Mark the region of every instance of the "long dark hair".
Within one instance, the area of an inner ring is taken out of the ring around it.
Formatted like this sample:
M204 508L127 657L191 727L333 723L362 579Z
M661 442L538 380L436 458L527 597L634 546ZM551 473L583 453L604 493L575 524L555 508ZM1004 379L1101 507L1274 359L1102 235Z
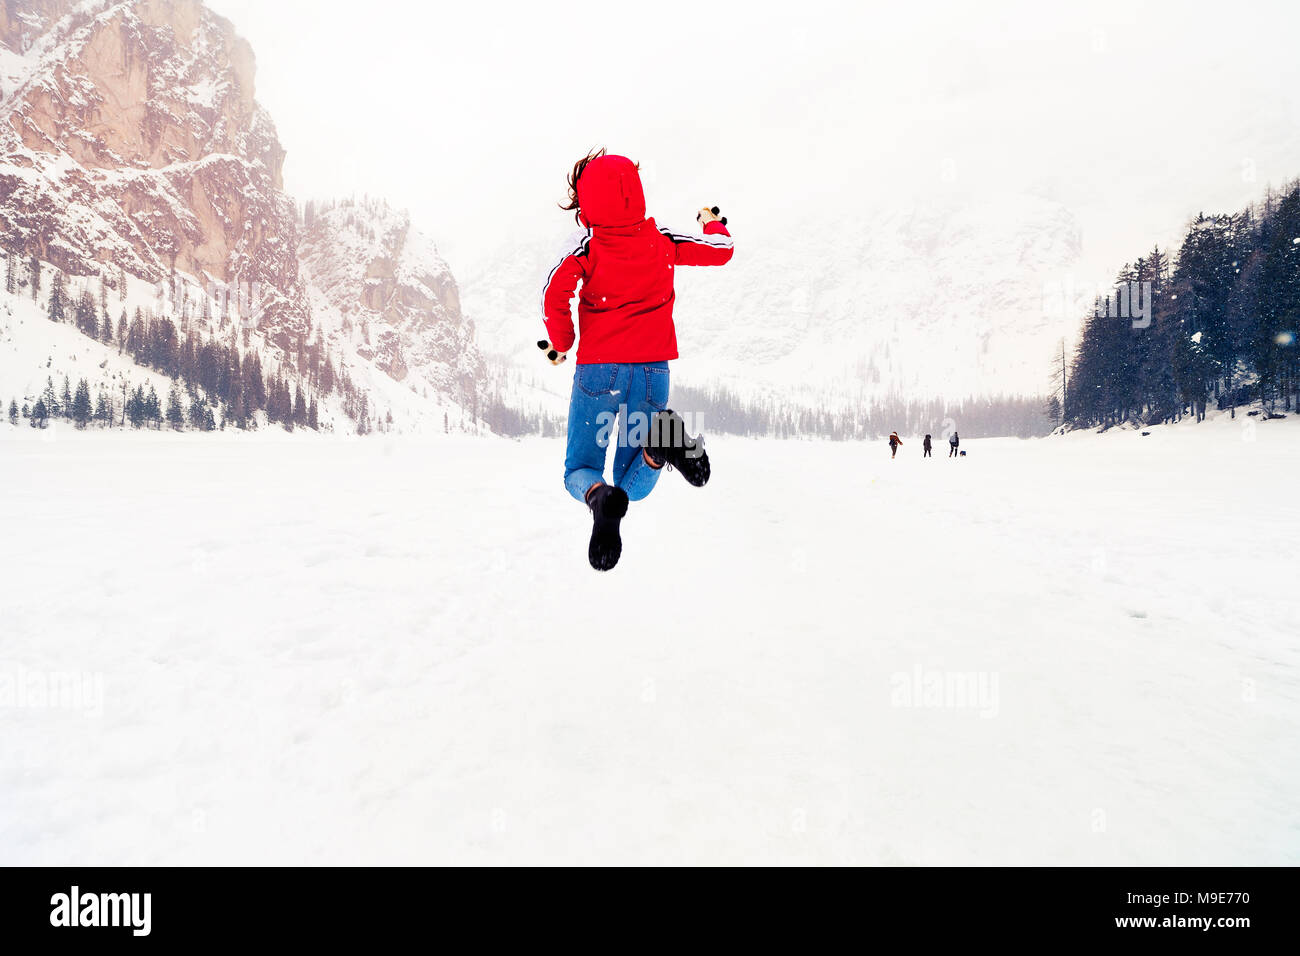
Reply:
M561 209L574 212L575 223L581 224L577 189L577 182L588 163L595 159L606 155L606 147L593 148L585 157L578 160L574 165L572 171L567 178L569 200L567 204L559 204Z

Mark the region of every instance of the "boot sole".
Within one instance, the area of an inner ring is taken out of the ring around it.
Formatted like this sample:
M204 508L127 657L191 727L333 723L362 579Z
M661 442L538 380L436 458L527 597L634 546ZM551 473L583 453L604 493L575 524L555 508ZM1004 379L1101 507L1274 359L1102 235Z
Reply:
M616 566L621 556L622 543L619 528L621 520L627 513L629 501L623 489L613 488L602 504L600 516L594 516L592 533L589 545L589 562L596 571L607 571Z

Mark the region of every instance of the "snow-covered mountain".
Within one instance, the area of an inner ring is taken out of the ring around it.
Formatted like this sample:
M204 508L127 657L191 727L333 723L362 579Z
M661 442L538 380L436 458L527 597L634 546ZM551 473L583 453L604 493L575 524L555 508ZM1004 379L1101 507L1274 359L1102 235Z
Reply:
M748 225L740 215L732 219L737 255L725 268L680 270L675 314L680 348L679 374L695 385L721 384L742 394L763 391L802 401L860 401L891 393L919 397L1041 392L1061 323L1044 304L1044 290L1067 279L1080 255L1079 227L1068 210L1058 204L1027 196L998 196L976 201L934 203L817 220L776 233L771 224ZM537 363L533 342L541 332L538 292L560 244L545 236L540 242L509 247L463 281L464 306L478 328L484 349L510 356L525 367Z
M72 306L87 293L100 304L90 326L111 325L141 309L145 320L171 320L177 337L239 349L244 367L254 353L267 373L320 398L325 422L368 414L382 423L391 412L398 428L480 427L491 402L472 326L461 317L456 282L430 240L411 227L408 215L377 202L310 203L302 213L282 187L284 152L269 114L254 100L254 53L229 22L192 0L23 0L0 5L0 236L8 267L0 368L6 373L0 392L30 398L51 377L83 378L114 396L121 381L149 382L158 369L131 368L139 355L95 331L101 342L80 344L37 320L50 312L52 274L59 275ZM107 341L102 375L90 375L75 356L93 353ZM343 388L332 402L332 382Z
M15 267L14 293L48 313L51 272L64 274L72 300L89 293L116 327L123 312L172 319L180 338L238 340L267 373L331 405L317 374L330 363L347 390L334 405L334 419L392 413L398 428L495 427L526 430L538 416L562 415L570 377L540 363L534 343L542 334L537 296L561 235L503 250L459 288L430 239L412 226L408 214L374 201L327 201L298 208L282 187L283 150L271 119L254 98L254 55L230 23L192 0L23 0L0 5L0 242ZM810 407L873 402L884 396L953 396L1040 391L1059 325L1044 315L1043 288L1068 273L1079 252L1078 228L1065 208L1038 199L1012 196L821 217L802 225L733 220L738 256L724 269L684 270L678 281L679 382ZM0 390L28 397L51 376L81 378L84 369L56 366L65 352L28 328L5 339L12 376ZM484 359L478 347L508 359L509 372ZM26 317L31 309L17 302L6 314Z
M6 250L39 257L71 275L113 275L119 270L153 283L176 271L208 282L258 284L262 327L283 346L309 328L297 272L295 214L280 177L284 154L270 117L254 100L254 54L230 23L194 0L111 0L23 2L0 7L0 112L0 217Z
M485 364L475 342L474 327L462 317L456 280L430 238L412 226L408 213L375 200L306 205L305 226L299 252L301 271L318 324L351 346L359 358L371 362L397 382L408 382L468 398L482 379Z

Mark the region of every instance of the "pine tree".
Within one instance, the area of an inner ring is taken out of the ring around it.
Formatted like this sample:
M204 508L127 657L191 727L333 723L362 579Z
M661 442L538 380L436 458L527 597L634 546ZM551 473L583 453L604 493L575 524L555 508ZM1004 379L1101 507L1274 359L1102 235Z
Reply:
M55 415L59 414L59 398L55 393L55 381L52 377L47 375L45 378L45 391L39 394L45 404L45 415Z
M370 433L371 429L369 422L368 396L364 393L362 393L358 412L356 417L357 427L356 433L359 435L365 435Z
M162 318L150 324L151 339L149 364L170 377L179 376L181 354L177 327L170 318Z
M1059 392L1058 403L1059 413L1054 423L1059 424L1066 408L1069 379L1069 372L1066 355L1066 348L1065 337L1061 338L1059 350L1059 354L1054 357L1052 368L1051 381L1053 392Z
M126 345L128 333L128 323L126 311L123 310L117 324L116 333L116 338L119 354L121 354Z
M203 397L195 395L191 399L188 414L188 421L190 426L196 430L204 430L205 409L207 411L207 404Z
M134 360L141 364L146 363L147 359L145 352L147 336L147 328L141 308L137 307L127 330L125 341L125 352Z
M279 394L277 384L272 378L268 377L264 380L265 408L268 422L274 423L280 420Z
M1179 413L1184 405L1191 406L1199 420L1211 387L1217 392L1219 379L1231 379L1241 350L1240 335L1234 329L1232 300L1245 250L1240 247L1240 218L1232 216L1206 216L1202 213L1192 222L1180 248L1172 280L1172 326L1168 337L1170 370L1178 391Z
M113 410L111 400L105 392L101 390L98 395L95 408L94 419L96 422L106 427L111 427L113 419Z
M1240 403L1257 399L1270 413L1279 401L1287 411L1300 386L1300 351L1294 343L1300 319L1300 183L1292 183L1281 195L1270 191L1261 204L1236 215L1199 215L1190 223L1174 264L1158 249L1125 268L1119 279L1152 282L1151 324L1130 334L1119 321L1089 318L1085 323L1071 372L1071 386L1065 402L1065 418L1075 425L1107 425L1138 418L1147 423L1178 420L1188 409L1200 420L1211 397L1234 416Z
M10 423L15 425L18 424L19 416L19 409L16 400L11 399L8 411Z
M93 297L89 291L84 291L78 299L74 312L75 316L75 326L83 333L97 338L99 333L99 322Z
M93 412L88 381L83 377L78 384L72 404L72 418L77 428L84 429L91 419Z
M31 292L33 301L37 300L41 284L41 264L39 258L34 254L30 260Z
M155 428L160 428L162 419L160 401L158 396L152 384L151 384L143 402L145 419L153 424Z
M1044 411L1049 421L1055 426L1059 425L1061 421L1062 411L1061 401L1059 396L1054 393L1047 400Z
M63 417L70 420L73 416L73 398L69 378L66 374L63 385L62 401L60 407Z
M319 430L319 412L317 400L314 395L310 402L307 421L307 426L313 430Z
M47 408L43 399L38 399L32 410L29 421L31 426L43 429L47 426L47 422L49 415Z
M137 386L125 403L124 414L129 421L133 428L141 428L146 418L146 404L142 386Z
M287 431L293 432L295 422L293 402L293 398L287 383L280 376L277 371L274 402L276 409L277 419Z
M246 429L248 425L248 418L242 389L238 389L234 393L229 405L229 411L227 418L232 421L239 429Z
M66 286L64 276L61 270L56 269L52 285L48 306L48 315L51 321L60 322L66 320Z
M1296 334L1300 329L1300 185L1296 185L1277 205L1273 214L1260 231L1261 258L1253 296L1258 323L1250 345L1257 378L1257 397L1271 415L1280 399L1288 410L1296 374Z
M179 390L173 383L168 395L166 414L166 420L173 429L179 431L183 429L185 419L185 415Z
M259 353L254 349L247 357L244 366L244 376L248 387L245 392L245 402L247 414L251 414L256 411L266 409L268 392L263 372Z

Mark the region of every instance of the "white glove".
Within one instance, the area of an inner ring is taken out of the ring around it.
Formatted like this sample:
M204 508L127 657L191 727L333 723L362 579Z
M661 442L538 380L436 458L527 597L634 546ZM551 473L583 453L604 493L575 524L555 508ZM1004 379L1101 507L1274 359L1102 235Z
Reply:
M727 225L727 217L719 217L719 207L714 206L712 207L703 207L697 214L697 221L702 225L706 225L710 222L719 221L723 226Z
M563 363L567 357L567 351L561 351L554 349L548 340L538 340L537 345L545 354L545 356L552 364L557 366Z

